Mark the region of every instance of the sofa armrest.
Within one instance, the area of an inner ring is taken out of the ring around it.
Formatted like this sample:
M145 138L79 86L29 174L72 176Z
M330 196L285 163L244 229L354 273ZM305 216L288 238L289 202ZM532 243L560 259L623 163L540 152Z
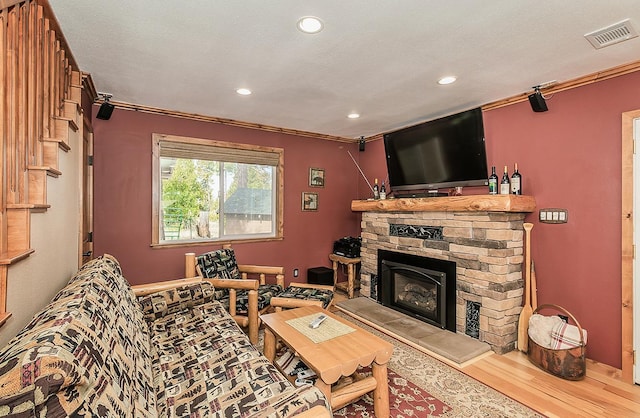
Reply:
M173 289L187 285L203 281L201 277L191 277L193 278L188 278L165 281L131 286L132 290L133 290L136 297L144 296L161 291Z
M284 268L279 266L266 266L256 265L238 264L238 267L241 272L251 273L255 273L257 274L262 273L271 275L284 274Z
M239 280L237 279L203 279L209 282L217 288L221 288L241 290L258 290L259 284L260 284L258 280L250 279Z
M262 285L266 284L266 276L275 276L276 282L279 285L284 288L284 267L276 266L247 265L240 265L239 263L238 267L243 279L247 278L249 274L254 275L258 275L260 283Z

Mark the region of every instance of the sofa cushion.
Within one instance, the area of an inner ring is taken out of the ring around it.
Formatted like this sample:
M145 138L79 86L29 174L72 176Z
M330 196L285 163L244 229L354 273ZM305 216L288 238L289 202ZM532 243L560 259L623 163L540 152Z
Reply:
M179 312L183 310L191 308L196 305L210 302L215 300L215 288L210 282L202 281L202 282L186 285L173 289L158 292L139 298L139 302L143 311L145 320L151 322L168 314Z
M153 355L154 380L159 416L246 417L290 416L316 405L326 405L326 400L317 388L298 390L252 345L246 336L220 303L215 301L207 304L197 305L191 309L167 315L150 324Z

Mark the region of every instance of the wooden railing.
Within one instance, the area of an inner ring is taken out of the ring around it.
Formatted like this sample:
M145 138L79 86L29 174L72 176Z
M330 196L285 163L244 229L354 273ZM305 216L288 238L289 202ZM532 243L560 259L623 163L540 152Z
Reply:
M79 130L78 121L82 118L81 99L82 80L80 72L67 50L61 34L47 4L43 5L35 0L11 3L0 11L0 154L0 326L11 316L6 310L6 295L9 266L29 256L33 251L30 244L30 232L31 212L47 210L47 176L56 177L60 175L58 164L59 151L69 151L69 132Z

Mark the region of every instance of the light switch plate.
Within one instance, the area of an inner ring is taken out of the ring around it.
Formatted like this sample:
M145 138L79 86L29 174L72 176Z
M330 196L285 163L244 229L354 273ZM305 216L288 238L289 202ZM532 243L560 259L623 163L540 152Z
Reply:
M554 224L563 223L568 223L568 210L560 208L544 208L539 210L539 221L542 223L550 223Z

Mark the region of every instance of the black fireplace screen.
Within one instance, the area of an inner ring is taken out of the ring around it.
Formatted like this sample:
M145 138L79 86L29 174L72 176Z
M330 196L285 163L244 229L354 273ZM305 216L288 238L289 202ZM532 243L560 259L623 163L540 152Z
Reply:
M383 305L399 311L443 329L447 329L455 332L455 263L451 262L406 254L380 250L379 255L378 287L377 291L378 299Z
M383 263L390 268L391 274L395 276L392 281L393 285L392 296L395 304L419 311L426 316L438 321L441 316L438 308L444 305L444 301L440 299L444 296L443 287L447 284L442 280L447 278L443 273L422 269L407 268L406 266L393 263L387 261Z

